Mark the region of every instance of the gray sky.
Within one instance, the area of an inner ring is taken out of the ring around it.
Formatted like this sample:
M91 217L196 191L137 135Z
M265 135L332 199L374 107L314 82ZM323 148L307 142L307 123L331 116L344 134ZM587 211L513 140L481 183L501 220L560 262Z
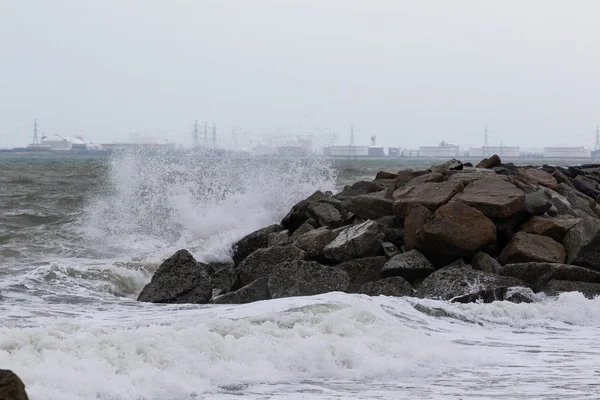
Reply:
M441 139L465 145L482 146L484 124L490 126L490 144L530 146L559 145L594 145L595 129L600 119L600 2L593 0L415 0L411 1L231 0L96 0L0 0L0 147L29 143L33 119L37 117L45 134L73 135L78 133L95 142L129 140L131 132L188 144L193 120L216 122L224 142L229 142L233 126L257 144L262 136L310 134L329 138L337 134L339 144L349 143L349 125L355 124L356 144L370 144L369 137L375 133L379 144L412 147L437 144Z

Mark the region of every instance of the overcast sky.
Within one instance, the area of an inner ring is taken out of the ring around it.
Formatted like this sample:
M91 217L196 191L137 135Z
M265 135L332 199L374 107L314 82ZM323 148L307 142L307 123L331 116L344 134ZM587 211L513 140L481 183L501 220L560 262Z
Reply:
M0 0L0 147L30 143L33 119L37 118L44 134L83 135L86 141L105 142L130 139L132 133L189 144L193 120L216 122L221 142L230 144L233 127L239 132L240 141L267 142L263 137L308 135L330 139L337 136L337 144L348 144L350 125L354 123L357 145L370 144L370 135L377 135L378 144L411 147L436 144L443 139L466 146L482 146L484 126L488 124L491 144L530 146L559 145L594 145L596 125L600 123L600 2L595 0L415 0L411 1L287 0L176 0L43 0Z

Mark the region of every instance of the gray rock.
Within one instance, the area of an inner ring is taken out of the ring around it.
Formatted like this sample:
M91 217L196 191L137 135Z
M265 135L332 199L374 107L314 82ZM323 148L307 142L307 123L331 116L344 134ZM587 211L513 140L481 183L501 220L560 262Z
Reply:
M268 287L268 277L264 277L256 280L236 291L215 297L212 302L215 304L243 304L263 300L267 300L271 298Z
M567 185L562 182L558 187L558 192L567 199L570 204L572 208L581 210L590 216L594 218L598 218L597 214L593 210L591 207L596 201Z
M233 256L232 256L235 266L237 266L250 254L260 248L264 248L268 246L268 238L270 233L282 231L284 229L279 225L273 225L260 229L247 235L237 242L233 247Z
M193 256L186 250L179 250L172 256L163 262L153 276L150 283L145 286L139 295L137 300L142 302L163 303L187 303L204 304L209 300L212 294L212 287L206 265L197 262Z
M405 240L405 233L404 229L397 227L393 228L383 227L384 240L393 244L398 248L402 247L405 243L404 238Z
M361 286L357 293L373 296L396 296L394 297L411 296L414 294L414 290L408 282L404 278L397 276L390 277L376 281L367 283Z
M308 220L295 230L290 236L290 242L294 243L293 242L303 235L315 229L315 225L317 225L316 221L312 220Z
M582 293L586 297L592 299L597 296L600 296L600 283L595 283L572 281L552 280L541 290L549 296L556 296L563 292L578 292Z
M289 231L287 230L283 230L283 231L271 233L268 236L268 247L279 246L284 246L290 244L291 241Z
M232 286L235 280L236 276L236 271L233 265L224 265L214 271L210 276L210 284L213 291L216 289L223 293L228 292Z
M524 263L508 264L500 268L499 273L501 275L514 277L523 281L535 291L540 291L551 280L560 280L579 281L596 283L600 283L600 272L593 271L589 269L572 265L536 262Z
M381 271L383 277L400 276L410 282L425 278L435 271L435 267L433 265L422 253L415 249L402 254L397 255L386 262Z
M482 252L478 252L473 258L471 262L473 269L483 271L487 273L497 274L501 266L499 262L495 259L486 253Z
M288 213L282 220L281 225L287 229L292 233L308 220L310 218L307 212L308 206L322 199L328 198L329 197L320 191L317 191L307 198L299 202L295 205L292 208Z
M453 170L462 170L463 168L463 163L456 159L452 159L442 164L433 166L430 168L431 172L439 173L442 174L448 171Z
M569 230L563 239L563 243L567 252L567 263L570 264L581 266L595 270L600 272L600 221L590 218L584 218L581 222Z
M526 211L533 215L542 215L546 213L553 205L552 201L552 197L550 193L546 190L542 189L525 195L525 207Z
M529 288L519 287L512 287L508 288L507 292L504 297L504 300L507 301L518 304L523 303L532 303L537 301L537 297L535 293Z
M294 245L306 252L306 258L310 259L319 258L322 254L324 248L336 238L339 235L326 227L322 227L303 234L294 241Z
M269 275L268 284L269 292L273 298L279 298L297 296L307 296L336 291L346 291L349 285L350 279L346 271L338 267L325 266L316 262L308 261L292 261L279 264Z
M387 260L384 256L372 257L359 258L342 263L337 265L337 267L346 271L350 279L349 285L347 289L349 293L356 293L360 287L366 283L378 280L381 278L381 271L383 266Z
M417 290L417 297L447 300L453 300L459 302L473 302L477 301L490 302L498 300L503 301L509 287L524 286L523 282L515 278L497 275L475 270L469 267L459 267L449 266L441 269L428 276L421 284Z
M495 172L489 169L473 168L466 168L462 171L457 171L450 176L449 179L451 181L460 181L466 186L471 183L478 180L494 176Z
M22 381L15 373L9 370L0 369L0 400L29 400L28 396L26 392L24 383Z
M423 175L418 176L412 179L408 182L407 182L406 186L412 186L430 182L443 182L445 179L444 175L440 173L435 172L431 172Z
M336 239L325 247L323 251L324 256L328 259L335 262L342 262L357 258L380 255L382 251L379 240L383 238L383 234L380 234L381 226L374 221L369 220L360 224L344 228L339 234Z
M342 200L360 195L365 195L372 192L373 186L373 182L364 181L360 181L350 185L345 186L343 190L339 193L334 196L336 198ZM385 188L381 187L381 191Z
M333 205L325 203L315 203L308 206L307 210L309 215L316 220L319 226L326 226L334 228L338 227L343 225L344 219L342 215Z
M346 199L342 204L344 208L364 220L372 219L373 220L387 216L392 215L392 210L393 200L386 198L382 198L371 195L360 195Z
M388 242L382 242L381 244L383 251L384 255L389 259L401 253L397 246L392 243Z
M268 276L275 266L285 261L300 260L305 258L306 254L304 251L294 246L277 246L269 248L259 249L250 255L242 262L238 268L238 272L241 284L246 285L257 279Z

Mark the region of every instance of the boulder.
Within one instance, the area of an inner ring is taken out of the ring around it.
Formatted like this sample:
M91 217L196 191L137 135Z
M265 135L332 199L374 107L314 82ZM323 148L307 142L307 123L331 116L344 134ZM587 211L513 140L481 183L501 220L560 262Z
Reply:
M435 271L435 267L422 253L415 249L396 256L387 261L381 270L381 277L400 276L410 282L425 278Z
M579 192L575 189L565 184L560 184L558 187L558 192L567 199L570 204L572 208L581 210L590 216L594 218L598 217L597 215L591 207L595 202L595 200Z
M317 202L317 203L310 204L307 208L308 215L314 219L321 226L326 226L334 228L338 227L343 225L344 219L341 213L333 205L326 203Z
M319 258L323 251L323 249L337 237L336 233L326 227L312 230L298 237L293 244L306 252L306 259L312 259Z
M247 285L255 280L269 275L275 266L285 261L300 260L306 258L306 252L294 246L276 246L257 250L245 259L238 268L238 274L242 285Z
M433 213L419 203L410 205L407 211L407 216L404 223L404 245L406 250L411 250L415 248L417 243L416 235L419 229L426 223L433 219Z
M394 214L402 218L407 217L409 206L417 204L421 204L432 212L441 206L445 204L456 195L463 190L463 186L461 182L455 182L447 181L445 182L432 182L421 184L417 186L408 186L396 190L393 195L394 197L393 210Z
M527 220L531 215L527 211L523 210L507 218L501 219L494 219L493 221L496 227L498 242L501 249L508 244L513 238L515 233L519 231L521 224Z
M342 206L347 210L364 220L372 219L373 220L392 215L392 208L393 202L391 199L381 198L370 195L359 195L345 200Z
M447 179L440 173L435 172L431 172L426 174L418 176L410 180L406 185L407 186L416 186L424 183L435 182L442 182Z
M430 169L431 173L432 172L443 174L447 171L456 170L462 170L463 168L463 164L459 160L453 159L442 164L433 166Z
M514 277L523 281L536 291L539 291L548 284L549 280L559 280L578 281L596 283L600 283L600 272L595 271L582 267L571 265L537 262L531 262L529 263L522 263L508 264L501 267L499 274L501 275Z
M352 197L360 195L365 195L373 191L373 183L368 181L360 181L350 185L346 185L342 191L334 196L334 198L342 200ZM384 187L379 187L379 191L385 189Z
M284 246L290 244L290 234L288 230L282 230L284 231L270 233L268 236L268 246L266 247L280 246Z
M449 178L450 181L461 182L465 186L475 181L486 178L494 177L495 175L494 171L487 169L474 168L472 169L465 169L461 171L455 171L455 173L451 174Z
M233 265L224 265L219 268L216 268L210 275L210 280L211 294L216 290L220 293L225 293L229 291L232 287L235 281L237 273Z
M456 202L442 206L435 212L433 220L426 223L416 232L416 248L422 252L435 265L444 265L459 258L469 258L478 251L493 243L496 239L496 226L479 211L460 202Z
M512 287L508 289L508 290L505 296L504 300L507 301L518 304L523 303L532 303L537 301L537 297L535 293L529 288L523 287Z
M262 277L239 289L233 292L231 292L215 297L212 302L215 304L242 304L271 299L268 287L268 277Z
M366 283L377 280L381 278L381 272L382 268L387 261L386 257L380 256L378 257L367 257L354 259L337 265L337 267L343 270L348 274L350 281L347 291L350 293L356 293L360 287Z
M310 219L305 222L292 233L289 238L291 243L292 243L300 237L305 234L311 231L316 229L314 225L317 225L316 221Z
M549 237L540 235L522 232L518 232L509 243L502 251L499 258L502 265L513 263L539 262L564 263L566 255L565 250L562 244Z
M595 283L572 281L555 280L551 280L542 290L546 295L551 296L556 296L563 292L579 292L583 294L586 298L592 299L597 296L600 296L600 283Z
M573 184L571 182L567 176L558 169L556 169L552 174L552 175L556 180L558 184L564 183L566 185L574 188Z
M390 277L376 281L367 283L360 287L357 293L373 296L393 296L397 297L408 296L413 296L414 290L410 284L404 278L397 276Z
M497 274L501 266L499 262L495 259L486 253L482 252L479 252L472 257L471 264L474 270L478 270L485 271L483 272Z
M395 186L396 190L397 188L405 186L409 181L418 176L420 176L428 173L428 171L414 171L410 169L406 169L408 170L402 170L398 172L398 176L395 181Z
M375 179L377 180L382 179L392 179L394 180L398 178L398 174L384 171L379 171L376 175Z
M525 195L525 209L529 214L534 215L542 215L546 213L553 205L552 199L552 195L548 191L544 190L537 190L539 191L532 192Z
M523 191L519 189L514 185L498 177L482 179L474 182L468 185L463 192L457 195L454 199L479 210L485 215L491 218L507 218L517 213L525 208L525 195Z
M503 301L509 288L517 286L524 286L523 282L515 278L491 274L473 269L469 266L463 267L449 266L441 269L428 276L421 284L417 290L416 297L448 300L452 300L463 303L481 301L487 303L498 300Z
M586 176L582 175L578 175L572 182L573 187L582 193L591 198L595 199L600 193L600 186L598 182Z
M393 228L383 227L384 240L391 243L399 248L404 245L405 233L404 229L397 227Z
M337 291L347 291L350 281L350 279L346 271L338 267L326 266L310 261L292 261L279 264L271 273L268 280L268 287L272 298L279 298L297 296L308 296Z
M24 383L22 381L15 373L10 370L0 369L0 400L29 400L28 396L26 392Z
M250 254L260 248L268 247L268 242L269 234L282 231L284 229L279 225L272 225L253 232L244 237L233 246L233 256L232 256L235 266L237 266Z
M547 236L557 241L561 242L568 231L580 222L581 222L581 218L563 217L533 216L521 225L521 230L525 232L530 233Z
M139 301L157 303L185 303L204 304L212 297L212 287L206 265L197 262L193 256L186 250L180 250L163 262L153 276L150 282L142 290L137 299Z
M295 204L281 222L281 225L287 229L292 233L308 220L310 218L307 213L307 209L309 205L314 203L321 199L329 197L319 190L307 198Z
M490 157L486 158L479 162L476 166L478 168L484 168L491 169L495 167L500 167L501 165L501 160L499 156L495 154Z
M556 192L550 190L549 192L551 196L552 200L553 206L556 210L556 215L569 215L576 216L576 214L572 208L570 202L563 196Z
M381 244L383 251L385 257L389 259L401 253L397 246L392 243L388 242L382 242Z
M553 190L556 190L558 186L557 180L550 174L540 169L532 168L528 168L523 171L523 174L530 180L542 186L544 186Z
M583 218L583 220L574 227L569 230L564 237L563 242L567 252L567 263L570 264L581 266L595 270L600 272L600 221L592 218Z
M381 227L376 221L369 220L360 224L348 227L340 231L336 239L327 245L323 250L324 256L329 260L335 262L342 262L361 257L375 256L382 253L380 242L384 235L380 233Z

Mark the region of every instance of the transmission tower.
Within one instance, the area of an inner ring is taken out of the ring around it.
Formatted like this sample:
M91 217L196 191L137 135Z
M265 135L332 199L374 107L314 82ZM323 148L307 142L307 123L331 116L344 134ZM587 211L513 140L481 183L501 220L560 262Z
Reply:
M351 125L350 142L349 146L353 147L355 146L354 137L354 132L353 125Z
M198 121L196 119L194 123L193 137L194 147L198 147L199 143Z
M37 145L39 144L38 135L38 128L37 119L34 119L34 129L33 144Z
M213 124L212 139L212 148L215 149L217 148L217 137L216 128L216 124Z
M488 129L486 124L485 128L484 133L485 131L484 139L483 152L485 157L489 157L490 155L489 147L488 134Z
M600 149L600 127L597 126L596 133L596 141L594 150L597 151L599 151Z
M204 125L203 146L203 148L206 148L208 144L207 142L208 140L208 133L207 122L205 122Z

